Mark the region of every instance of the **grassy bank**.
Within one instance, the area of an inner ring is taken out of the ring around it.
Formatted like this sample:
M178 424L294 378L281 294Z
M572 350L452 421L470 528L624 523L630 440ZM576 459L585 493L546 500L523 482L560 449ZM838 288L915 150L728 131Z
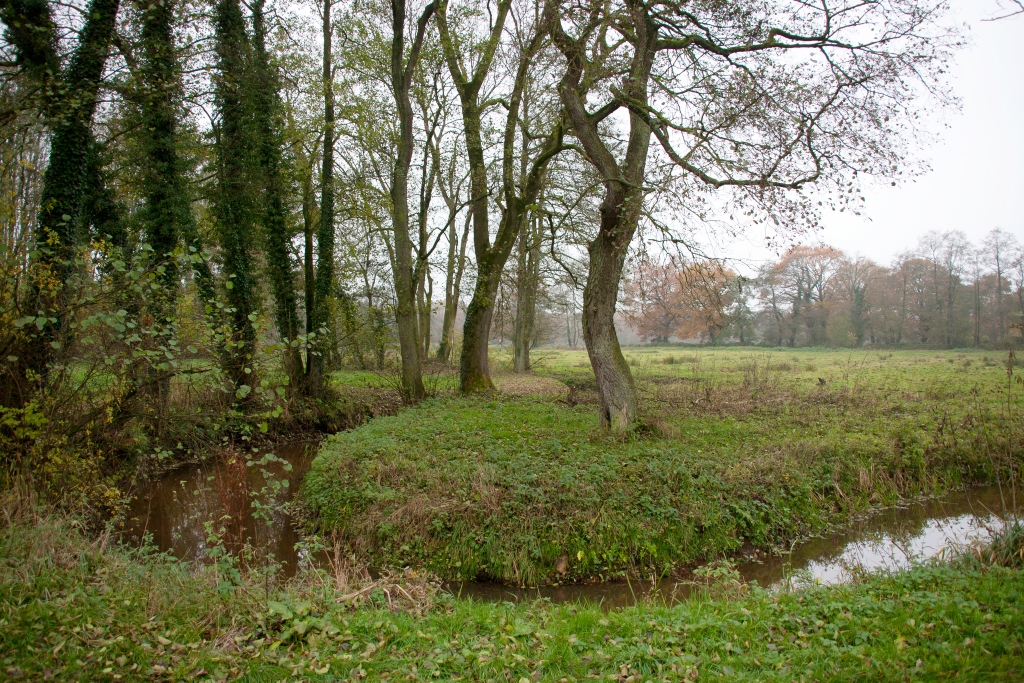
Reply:
M638 365L647 424L627 439L613 439L597 430L589 369L575 369L568 352L543 367L575 388L559 396L436 399L326 440L304 484L305 498L321 530L340 534L361 561L377 565L423 567L451 580L489 577L519 585L631 573L644 576L744 548L787 545L794 539L819 532L873 506L1007 477L1020 470L1023 428L1007 416L1018 414L1019 397L1011 389L1008 414L1005 368L979 358L968 363L956 354L873 355L851 360L852 353L800 351L799 355L720 351L713 357L631 349L626 355L653 357Z
M161 556L128 551L105 540L88 539L67 518L7 514L0 539L0 654L8 680L245 680L352 680L581 681L780 680L900 680L913 679L1018 680L1024 673L1024 574L1019 570L973 562L923 567L906 573L872 576L854 585L781 594L712 585L709 596L670 607L650 603L608 612L592 605L508 604L471 603L438 593L420 579L350 586L338 591L331 577L312 573L281 588L266 586L258 576L238 577L215 565L199 569ZM1018 559L1019 539L1005 557Z

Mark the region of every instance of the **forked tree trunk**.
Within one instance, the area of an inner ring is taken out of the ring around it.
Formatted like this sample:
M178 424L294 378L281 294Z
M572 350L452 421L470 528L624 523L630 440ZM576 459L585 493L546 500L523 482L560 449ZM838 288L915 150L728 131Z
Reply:
M119 0L91 0L86 10L86 21L79 34L79 42L62 77L49 3L29 2L0 2L0 15L6 24L5 37L16 46L18 66L25 70L46 95L43 100L43 111L53 128L47 167L44 174L35 239L40 248L32 250L31 312L41 311L57 321L43 327L16 362L23 388L47 375L54 348L71 334L66 309L70 292L65 290L78 273L75 256L82 241L81 221L88 187L89 158L95 144L91 127L119 7Z
M586 95L580 89L586 58L585 45L565 33L559 20L553 14L556 5L550 3L544 12L549 13L553 41L567 59L567 69L559 85L560 96L575 133L589 160L604 178L605 196L600 207L601 223L598 235L589 246L590 259L588 277L583 296L583 334L596 379L599 398L599 417L601 425L616 431L627 430L637 418L637 395L629 368L622 354L614 326L614 317L619 286L626 255L638 223L643 195L642 185L652 130L643 118L631 110L629 117L629 134L624 157L620 163L604 142L598 129L599 119L589 114L586 107ZM634 54L624 88L630 100L643 105L648 101L648 86L657 40L657 28L639 0L628 0L627 5L634 18Z
M290 253L291 241L285 198L286 187L281 170L281 143L277 118L280 108L277 73L269 58L266 45L266 29L263 10L264 0L257 0L252 5L253 36L252 95L254 100L255 128L257 161L262 173L263 206L261 219L264 231L266 264L276 305L274 309L278 331L284 344L284 368L289 380L289 394L302 394L305 374L297 338L300 333L293 271Z
M454 331L461 291L461 282L465 266L468 237L472 216L471 212L467 212L461 242L455 239L449 244L449 256L446 274L445 307L440 341L437 355L438 359L445 363L449 362L454 344ZM451 237L454 237L454 224L449 227ZM456 257L456 246L458 246L458 253Z
M425 395L421 370L416 297L417 284L413 261L413 249L410 233L408 194L408 178L414 147L413 114L410 96L413 76L417 68L427 23L436 8L434 3L427 5L417 22L417 31L407 60L405 51L406 0L392 0L391 82L399 120L399 140L390 192L394 240L392 262L397 303L395 315L400 347L402 388L405 400L409 402L420 401Z

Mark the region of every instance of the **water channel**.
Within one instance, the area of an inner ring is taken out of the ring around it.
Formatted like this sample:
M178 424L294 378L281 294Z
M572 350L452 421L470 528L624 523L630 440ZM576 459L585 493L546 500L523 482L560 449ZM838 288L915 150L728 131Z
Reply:
M248 545L256 562L278 561L288 577L311 559L299 545L300 539L287 512L279 504L288 502L316 454L316 443L278 444L269 460L264 453L229 453L212 462L177 470L138 488L130 508L126 539L137 545L146 536L154 546L181 559L200 560L206 556L211 530L218 530L225 545L233 551ZM985 539L1009 514L1013 506L1011 492L990 485L872 513L839 532L797 543L790 552L736 565L742 580L765 586L818 582L828 584L846 581L854 571L905 568L918 561L933 558L956 546ZM686 597L688 584L666 579L653 582L620 581L591 584L519 588L493 583L470 582L448 585L449 590L464 597L492 601L513 601L547 598L555 602L586 600L610 607L629 605L643 596L670 601Z

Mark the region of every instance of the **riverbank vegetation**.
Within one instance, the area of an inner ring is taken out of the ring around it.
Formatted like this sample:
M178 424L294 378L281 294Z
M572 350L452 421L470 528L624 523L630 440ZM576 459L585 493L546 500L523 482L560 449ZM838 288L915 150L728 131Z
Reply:
M645 423L631 434L617 437L600 431L588 405L595 401L593 379L581 353L551 352L539 372L565 381L562 393L527 396L494 395L489 399L439 398L326 440L304 484L304 498L322 532L339 535L348 550L370 566L421 567L448 579L490 578L520 585L621 575L648 576L743 550L787 547L794 540L820 532L872 507L984 483L1017 482L1024 459L1024 432L1017 419L1024 396L1002 365L981 353L754 352L742 350L626 349L645 399Z
M8 680L308 680L433 680L579 682L589 680L642 681L719 680L904 680L908 677L978 681L1017 679L1024 659L1024 579L1020 530L1011 528L991 550L979 549L944 564L934 564L895 574L864 575L849 585L774 592L735 583L727 570L708 572L694 598L673 606L650 601L610 612L595 604L479 603L452 598L420 575L408 574L338 583L339 574L309 568L285 587L267 583L256 573L238 574L227 559L204 566L179 562L152 549L132 550L86 534L77 520L43 511L7 496L0 521L0 664Z

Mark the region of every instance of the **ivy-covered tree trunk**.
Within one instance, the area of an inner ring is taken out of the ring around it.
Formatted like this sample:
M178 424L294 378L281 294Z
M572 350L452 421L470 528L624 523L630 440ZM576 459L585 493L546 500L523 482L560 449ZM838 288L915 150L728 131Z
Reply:
M195 231L185 226L193 220L178 156L175 100L178 83L178 72L173 33L174 6L170 1L148 5L140 4L142 58L136 92L141 116L140 124L137 128L142 154L142 184L146 203L143 211L142 222L145 237L160 265L160 288L154 291L149 309L155 321L148 331L162 337L173 336L174 308L180 291L180 276L176 251L180 247L180 235ZM154 398L157 415L157 434L161 433L170 387L170 377L152 367L146 392ZM157 344L163 345L165 340L157 340Z
M215 210L221 247L230 319L230 338L226 340L225 369L238 397L244 400L251 387L252 361L256 335L254 325L258 300L254 259L250 251L255 233L250 173L252 142L250 117L243 91L250 48L239 0L218 0L215 13L216 49L218 68L216 83L216 95L220 118L217 145L219 185L217 189Z
M284 182L281 171L279 79L276 69L270 62L266 44L266 30L262 0L257 0L253 5L254 55L252 72L253 80L252 88L259 168L262 172L263 207L262 216L267 267L275 300L275 315L278 331L285 345L285 366L292 392L302 392L304 372L297 339L300 333L294 277L289 248L291 236L288 229Z
M37 341L28 346L22 364L25 371L39 377L45 376L54 350L66 342L67 327L66 310L68 290L78 275L77 252L82 240L82 219L90 184L88 176L94 142L91 127L119 4L118 0L92 0L86 10L87 20L79 35L79 41L65 72L60 75L48 6L40 6L38 2L11 1L2 14L6 23L12 15L32 24L8 25L8 38L15 40L18 62L35 76L44 90L43 109L53 127L48 164L44 176L36 238L37 249L33 253L31 275L36 304L34 313L48 319Z
M175 93L177 86L177 71L172 30L173 5L170 1L140 6L142 54L140 73L141 79L138 89L142 119L139 128L144 165L142 171L146 203L143 220L146 238L159 260L165 262L161 279L166 300L160 303L169 305L177 293L179 274L173 252L178 248L181 229L188 206L178 159L176 137Z

